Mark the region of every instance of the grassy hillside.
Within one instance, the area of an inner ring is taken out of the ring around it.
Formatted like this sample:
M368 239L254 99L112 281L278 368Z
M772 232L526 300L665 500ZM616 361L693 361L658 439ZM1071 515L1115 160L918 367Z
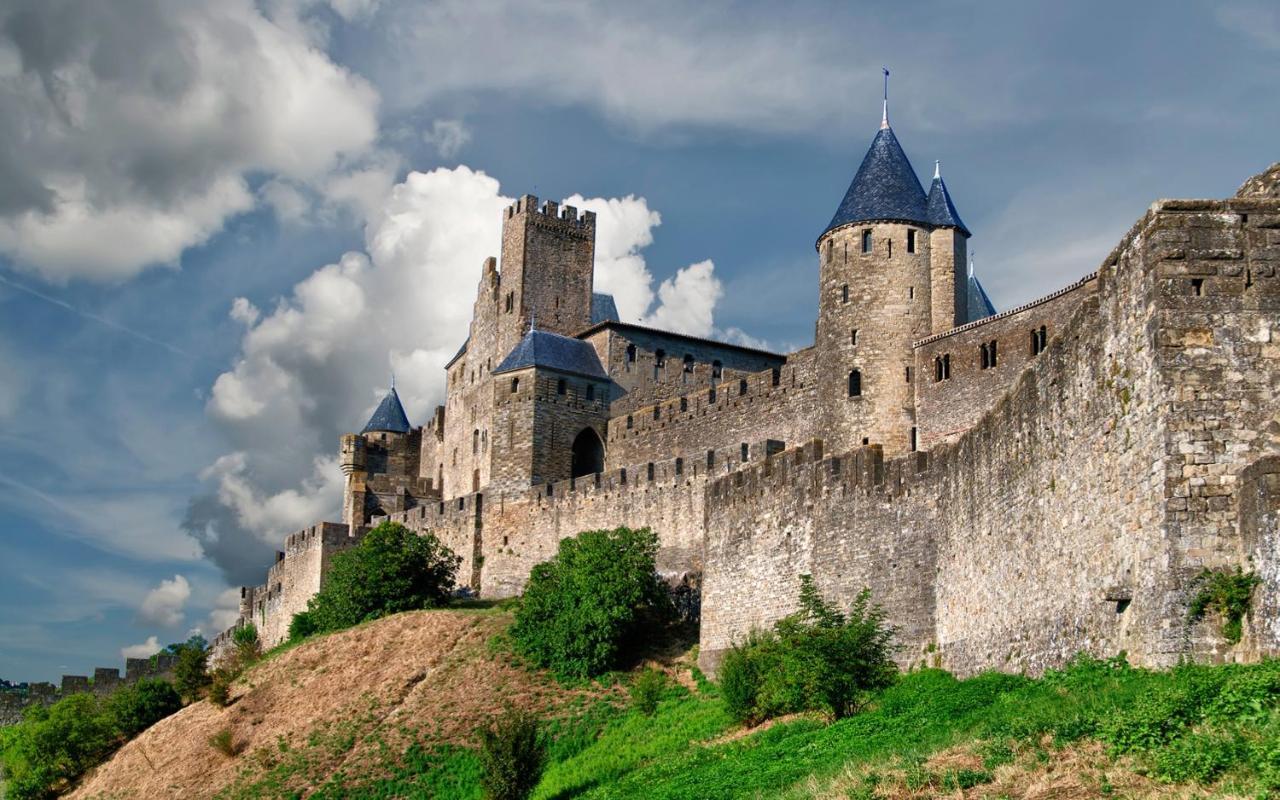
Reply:
M568 685L516 665L499 642L510 617L499 611L428 611L403 614L301 644L254 667L234 689L235 702L225 710L199 702L143 733L87 779L74 797L373 798L480 798L473 732L509 704L532 709L545 719L554 744L535 798L658 798L1121 797L1265 796L1280 784L1280 663L1245 667L1191 667L1160 673L1131 669L1118 662L1085 662L1038 680L992 673L961 682L936 669L910 673L876 699L868 711L836 723L801 715L745 732L729 721L715 687L694 670L689 652L659 659L670 680L652 717L632 708L625 689L633 674ZM226 753L210 741L227 730Z

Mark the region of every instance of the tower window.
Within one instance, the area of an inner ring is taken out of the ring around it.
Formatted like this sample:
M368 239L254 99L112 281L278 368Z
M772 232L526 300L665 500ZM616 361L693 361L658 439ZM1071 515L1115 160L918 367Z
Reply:
M686 373L693 373L695 364L694 357L690 354L685 354L683 358L683 371Z
M723 370L722 364L719 360L714 360L712 363L712 379L721 379Z
M850 341L851 345L856 346L858 343L858 329L852 329L851 332Z
M781 369L775 366L771 371L771 380L772 386L776 387L780 385L781 379Z
M683 474L684 465L683 458L678 457L675 461L675 474L678 476Z
M748 444L742 443L740 447L741 459L744 463L749 460L749 449Z
M983 342L980 346L980 369L985 370L990 367L990 362L988 344Z
M861 238L861 248L863 253L871 253L873 248L872 231L869 229L863 231Z
M905 383L911 383L912 379L912 368L909 364L905 368Z
M595 388L594 384L588 384L586 387L586 399L589 401L593 401L595 398Z
M479 450L479 443L480 435L478 429L473 431L473 447L472 449L473 455L478 454Z
M686 397L680 397L680 411L683 412L687 411L688 407L688 401Z
M1200 278L1193 278L1190 282L1193 296L1203 296L1203 291L1204 279Z
M708 403L715 403L717 399L717 391L714 386L710 388L708 395Z
M635 363L637 354L637 350L635 344L629 344L626 348L626 363L629 365Z
M945 354L940 356L935 357L935 381L939 382L950 379L950 363L949 354Z
M989 365L993 368L997 366L998 362L998 354L997 341L993 339L988 345L989 361Z
M842 303L849 303L849 286L846 284L842 286Z
M709 449L706 454L706 466L708 470L713 469L715 462L715 451Z
M514 292L508 292L505 301L505 312L510 314L513 310L514 306Z
M913 301L914 297L914 286L908 286L908 299Z
M626 419L626 429L632 429L634 424L632 415L628 415Z
M918 430L916 427L912 427L910 431L910 451L915 452L918 448Z
M557 395L565 395L567 391L567 385L565 379L558 379L557 384Z
M518 377L512 378L511 383L511 393L515 394L518 390L519 383L519 379Z
M916 253L916 231L912 229L907 231L907 253Z
M854 369L848 374L848 397L860 397L862 393L862 388L861 384L862 380L860 370Z
M656 368L664 368L666 355L664 349L659 349L655 351L655 358L654 362Z
M742 396L746 394L748 389L748 383L746 379L740 379L739 384L739 396Z
M660 419L660 406L655 405L653 409L652 416L655 421Z

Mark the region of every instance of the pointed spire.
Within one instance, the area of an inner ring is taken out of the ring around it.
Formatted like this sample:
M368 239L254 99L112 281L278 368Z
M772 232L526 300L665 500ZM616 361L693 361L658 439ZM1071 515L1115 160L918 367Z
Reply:
M935 160L935 171L933 177L934 180L941 180L940 169L940 160Z
M890 128L887 109L887 89L890 72L886 67L882 67L884 84L883 103L882 119L880 127L882 130Z
M940 173L940 161L935 161L935 171L927 200L928 223L937 227L947 227L954 228L967 237L971 234L961 220Z
M384 397L362 431L362 433L375 432L408 433L411 427L394 385Z

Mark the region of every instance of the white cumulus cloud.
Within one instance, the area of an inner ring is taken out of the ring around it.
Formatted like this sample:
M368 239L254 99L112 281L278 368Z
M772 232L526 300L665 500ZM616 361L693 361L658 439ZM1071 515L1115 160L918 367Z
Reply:
M186 605L191 596L191 586L187 579L180 574L171 579L163 580L154 588L148 592L139 609L139 617L142 621L167 627L176 627L183 622Z
M154 635L147 637L146 641L140 644L128 645L121 649L121 656L126 659L133 658L148 658L163 649L158 641L157 636Z
M252 209L256 202L247 182L250 175L273 175L294 183L320 185L364 157L377 136L379 96L369 83L334 63L299 27L279 23L250 0L225 0L173 3L162 0L137 0L126 14L113 4L36 0L15 0L0 10L0 248L21 267L56 282L72 278L125 279L150 265L173 263L186 248L209 239L231 216ZM289 205L280 192L267 198L279 208Z

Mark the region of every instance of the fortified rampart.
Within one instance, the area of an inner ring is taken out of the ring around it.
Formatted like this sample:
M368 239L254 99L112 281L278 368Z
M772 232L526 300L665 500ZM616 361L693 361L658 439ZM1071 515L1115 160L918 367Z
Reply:
M1280 432L1274 405L1280 350L1271 333L1280 325L1280 218L1276 204L1239 199L1223 202L1160 202L1138 223L1099 271L1096 294L1081 303L977 425L929 451L879 464L874 448L852 457L817 460L814 447L716 482L709 488L701 650L704 665L712 670L726 646L794 609L797 575L811 572L822 590L846 602L866 586L902 629L904 663L930 660L962 674L988 668L1038 671L1083 650L1102 655L1125 651L1140 664L1169 665L1185 655L1244 660L1275 652L1280 643L1272 616L1274 597L1255 608L1244 643L1229 649L1211 624L1185 625L1191 581L1204 567L1253 567L1275 587L1277 453Z
M0 690L0 727L20 723L25 708L34 705L49 705L72 694L91 692L99 696L107 696L123 686L131 685L144 678L170 678L177 658L169 653L159 653L149 658L127 658L124 677L118 668L96 667L92 679L88 676L62 675L60 686L45 681Z

